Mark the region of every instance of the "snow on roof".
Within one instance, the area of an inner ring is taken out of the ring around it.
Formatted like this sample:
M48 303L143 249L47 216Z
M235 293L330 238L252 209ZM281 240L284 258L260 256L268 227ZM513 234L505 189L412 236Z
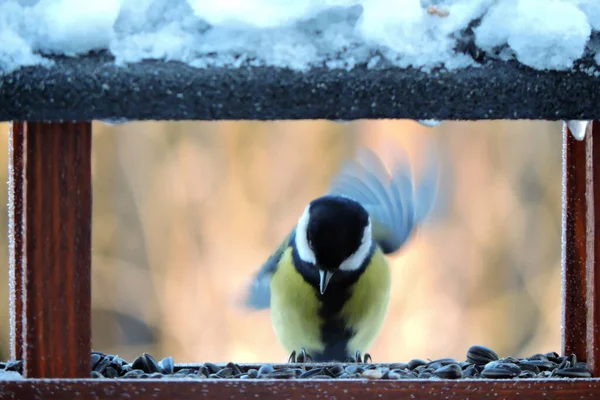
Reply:
M0 0L0 75L30 65L52 66L56 55L78 56L93 50L108 50L114 57L114 64L123 65L149 59L181 61L195 68L258 66L273 66L301 71L315 66L349 70L362 63L372 69L390 66L418 68L426 72L437 67L451 70L480 65L482 54L491 59L516 59L521 63L537 70L563 70L571 68L574 62L587 54L597 65L593 73L600 75L600 49L590 48L590 37L600 30L600 1L596 0L212 0L112 0L92 1L70 0Z

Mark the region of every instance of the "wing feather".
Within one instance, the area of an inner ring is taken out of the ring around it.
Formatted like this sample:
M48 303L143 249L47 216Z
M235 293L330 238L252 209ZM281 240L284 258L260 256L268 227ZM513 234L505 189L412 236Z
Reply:
M411 166L405 153L397 149L395 159L395 164L391 174L377 155L370 150L364 149L359 152L358 160L346 163L331 184L329 193L349 197L361 203L370 214L373 226L373 237L386 254L397 251L409 238L418 224L427 217L433 206L437 193L438 173L437 166L432 157L428 159L427 166L421 180L416 188Z
M269 308L271 295L270 284L271 278L278 266L278 264L285 250L293 238L296 229L289 233L277 249L261 267L252 280L249 288L248 288L246 297L244 301L245 306L251 308L259 310Z

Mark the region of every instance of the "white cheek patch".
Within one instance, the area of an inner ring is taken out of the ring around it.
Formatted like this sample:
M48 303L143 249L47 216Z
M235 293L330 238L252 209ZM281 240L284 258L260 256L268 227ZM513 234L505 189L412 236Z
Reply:
M295 241L296 246L300 259L308 263L316 264L316 258L314 253L311 249L308 243L307 238L307 227L309 219L309 211L310 205L305 208L305 209L303 214L299 220L296 228Z
M372 234L371 221L369 217L368 225L365 227L361 243L358 249L342 263L339 267L340 270L345 271L353 271L359 269L366 259L368 257L372 243Z

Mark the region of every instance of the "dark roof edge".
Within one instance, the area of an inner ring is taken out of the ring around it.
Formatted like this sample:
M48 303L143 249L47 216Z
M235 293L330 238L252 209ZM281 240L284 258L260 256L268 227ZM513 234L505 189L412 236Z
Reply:
M537 71L515 62L491 61L480 67L453 71L439 71L428 74L417 70L396 68L372 69L361 66L350 71L316 68L303 72L267 67L253 67L197 69L178 62L146 61L118 68L105 52L78 58L56 58L54 67L26 67L0 77L0 121L18 120L45 121L76 120L263 120L318 119L341 120L394 118L458 120L507 119L541 119L545 120L600 119L600 77L589 72L592 64L589 59L570 71Z

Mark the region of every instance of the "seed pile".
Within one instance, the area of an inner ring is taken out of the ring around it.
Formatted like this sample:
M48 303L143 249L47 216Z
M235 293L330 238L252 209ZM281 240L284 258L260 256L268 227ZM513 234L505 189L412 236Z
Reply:
M200 365L175 365L173 358L169 357L157 361L150 355L145 353L130 363L117 356L96 352L92 352L92 378L111 378L134 379L148 378L213 379L386 379L390 380L409 379L499 379L588 378L592 376L585 363L577 361L575 355L561 356L554 352L539 354L526 358L518 358L508 357L500 359L492 349L484 346L476 345L468 349L465 362L447 358L428 360L414 359L406 363L389 363L385 364L365 363L309 364L298 363L290 364L267 364L252 366L245 366L230 362L226 364L216 364L208 362ZM0 373L4 370L22 373L22 361L10 361L6 363L0 363Z

